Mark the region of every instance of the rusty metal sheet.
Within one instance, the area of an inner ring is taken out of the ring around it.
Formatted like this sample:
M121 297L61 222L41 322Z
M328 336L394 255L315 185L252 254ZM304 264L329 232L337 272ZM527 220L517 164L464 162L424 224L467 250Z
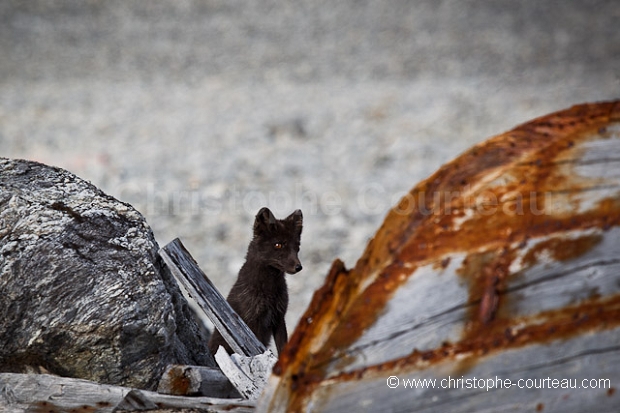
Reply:
M614 387L580 392L578 396L552 390L526 389L467 393L457 390L419 389L408 391L390 388L386 379L468 377L472 375L532 378L548 374L594 378L603 375L618 387L620 380L620 183L620 101L581 105L533 120L474 147L413 188L391 211L355 266L349 270L336 260L323 286L317 292L283 352L258 407L258 411L341 411L345 405L358 411L485 411L530 408L540 411L582 411L589 406L620 406L620 399Z

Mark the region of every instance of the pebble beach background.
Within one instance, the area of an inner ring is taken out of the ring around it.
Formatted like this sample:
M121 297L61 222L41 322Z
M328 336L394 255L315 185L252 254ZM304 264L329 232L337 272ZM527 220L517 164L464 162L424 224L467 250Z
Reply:
M391 207L409 189L470 146L531 119L579 103L620 98L620 4L615 0L600 1L424 0L365 1L207 0L70 0L0 1L0 156L29 159L65 168L119 199L130 203L145 215L161 246L178 236L225 296L243 262L255 213L265 205L281 218L300 207L304 214L301 256L303 272L288 277L290 304L287 322L290 333L337 256L351 268Z

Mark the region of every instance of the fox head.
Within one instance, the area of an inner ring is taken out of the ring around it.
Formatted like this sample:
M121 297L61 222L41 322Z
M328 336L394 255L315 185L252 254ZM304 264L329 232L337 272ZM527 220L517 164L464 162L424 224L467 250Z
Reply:
M302 267L298 254L300 247L300 240L303 224L303 218L301 210L296 210L286 218L281 220L276 219L272 213L268 208L265 207L260 210L256 216L253 228L253 239L248 254L258 254L258 258L263 261L268 265L286 273L293 274L301 271Z

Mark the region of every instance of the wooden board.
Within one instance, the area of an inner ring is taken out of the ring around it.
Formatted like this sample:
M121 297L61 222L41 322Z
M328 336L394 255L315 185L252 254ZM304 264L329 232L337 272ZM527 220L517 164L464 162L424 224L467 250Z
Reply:
M111 413L118 408L127 411L141 411L149 408L172 409L196 409L196 411L231 412L241 413L254 411L254 403L239 399L223 399L204 397L186 397L163 395L154 392L133 390L125 387L105 385L84 380L61 377L43 374L26 374L0 373L0 411L13 413L30 412L88 412Z
M234 311L197 264L178 238L162 248L159 252L179 284L185 289L215 326L235 353L246 356L256 356L264 353L266 349L238 314Z

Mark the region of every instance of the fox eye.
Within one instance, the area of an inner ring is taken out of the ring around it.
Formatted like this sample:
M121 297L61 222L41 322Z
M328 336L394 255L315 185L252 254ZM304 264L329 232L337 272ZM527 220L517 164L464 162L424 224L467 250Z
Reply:
M281 249L283 248L283 244L278 242L279 243L275 243L274 246L275 249Z

